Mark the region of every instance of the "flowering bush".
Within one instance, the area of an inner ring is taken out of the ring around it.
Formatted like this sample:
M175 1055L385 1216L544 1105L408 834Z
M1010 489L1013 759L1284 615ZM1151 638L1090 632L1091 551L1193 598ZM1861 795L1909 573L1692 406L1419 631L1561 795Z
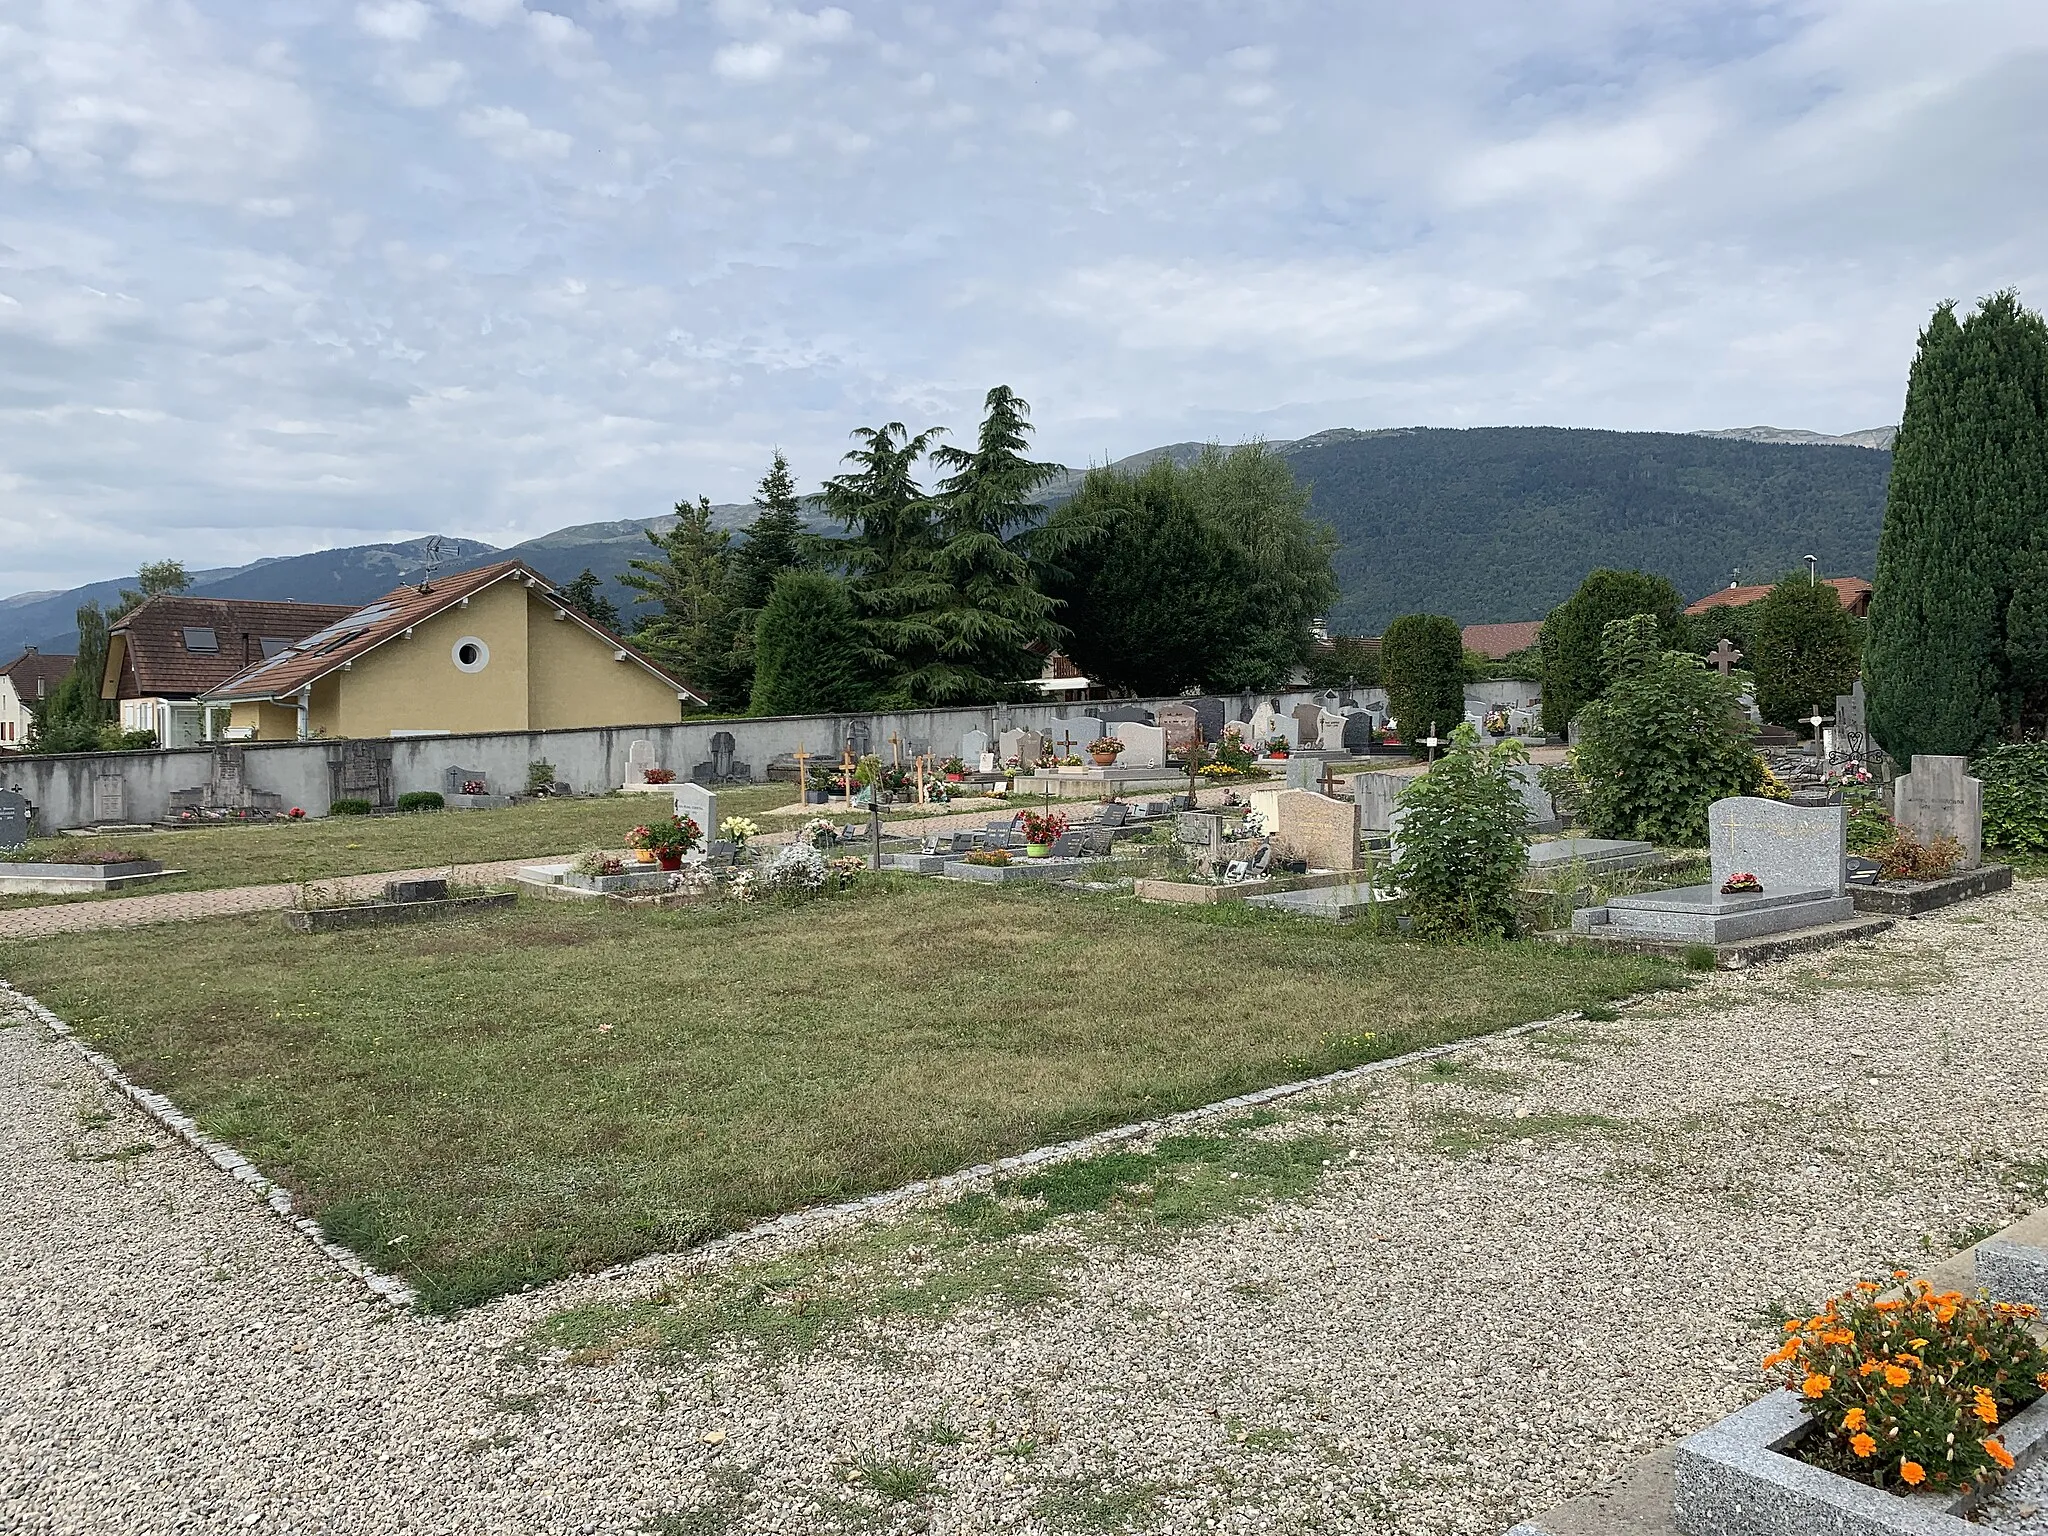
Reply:
M1011 864L1011 856L1007 849L999 848L970 850L965 856L963 862L979 866L1003 867Z
M774 896L801 899L823 890L827 881L827 866L823 854L807 843L797 842L780 849L761 866L753 882L757 890Z
M1200 768L1199 772L1205 779L1220 780L1246 777L1246 769L1220 761L1207 764Z
M1484 728L1488 734L1496 736L1505 736L1509 729L1509 717L1506 708L1497 708L1488 712L1484 718Z
M948 758L942 765L941 772L951 775L964 775L966 771L966 766L962 759L956 756Z
M841 841L837 829L832 822L824 818L812 818L805 823L795 841L819 849L838 847Z
M624 872L622 861L600 849L592 848L583 852L576 861L573 867L575 873L588 877L600 877L620 874Z
M728 817L720 822L720 837L743 847L749 838L759 833L759 827L753 820L743 817Z
M868 868L866 860L857 855L840 855L829 860L828 865L830 877L838 889L850 889Z
M701 839L701 830L693 818L672 816L633 829L627 839L627 847L641 849L656 855L680 856L697 847Z
M296 821L305 819L306 814L302 807L293 807L287 813L288 819Z
M1784 1343L1762 1361L1767 1372L1782 1369L1815 1429L1798 1448L1807 1462L1889 1491L1957 1489L2000 1479L2014 1461L1994 1432L2003 1419L2048 1391L2048 1354L2025 1326L2035 1308L1972 1300L1915 1280L1900 1293L1880 1300L1878 1285L1865 1281L1829 1301L1815 1317L1787 1321Z
M672 783L675 779L675 772L670 769L651 767L644 770L644 776L643 781L648 784L661 785Z
M1884 879L1931 880L1947 873L1962 859L1962 849L1955 839L1943 836L1924 843L1907 829L1894 824L1889 837L1869 852L1878 863Z
M1069 829L1069 822L1066 816L1058 812L1039 813L1026 811L1021 815L1021 823L1028 845L1045 845L1053 843Z

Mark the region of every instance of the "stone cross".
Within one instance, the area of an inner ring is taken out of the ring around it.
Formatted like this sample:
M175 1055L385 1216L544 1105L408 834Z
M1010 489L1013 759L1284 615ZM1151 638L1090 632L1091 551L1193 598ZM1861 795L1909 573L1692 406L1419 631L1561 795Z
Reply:
M1719 672L1724 678L1730 675L1734 663L1742 659L1744 652L1733 646L1727 638L1723 637L1718 643L1710 658Z

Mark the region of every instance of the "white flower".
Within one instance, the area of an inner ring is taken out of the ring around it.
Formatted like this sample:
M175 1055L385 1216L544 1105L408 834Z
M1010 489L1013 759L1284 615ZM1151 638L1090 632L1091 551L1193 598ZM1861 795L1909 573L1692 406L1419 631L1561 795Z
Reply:
M759 883L771 892L810 893L822 890L826 882L827 868L823 855L808 842L797 842L777 851L759 871Z

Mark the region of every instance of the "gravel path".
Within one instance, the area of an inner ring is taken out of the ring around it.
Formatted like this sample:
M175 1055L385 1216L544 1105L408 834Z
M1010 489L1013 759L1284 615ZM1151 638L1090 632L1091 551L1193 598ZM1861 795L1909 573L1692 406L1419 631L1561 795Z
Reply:
M0 1531L84 1533L194 1530L563 1532L1067 1531L1493 1533L1612 1477L1633 1457L1755 1396L1770 1304L1818 1297L1860 1275L1944 1254L2038 1200L2048 1179L2048 887L2032 883L1954 916L1903 925L1870 944L1711 981L1623 1016L1472 1049L1455 1073L1412 1069L1295 1102L1263 1136L1326 1133L1344 1150L1313 1193L1176 1239L1089 1247L1060 1297L1025 1309L977 1303L944 1318L868 1328L859 1344L783 1358L574 1363L520 1341L552 1309L597 1298L631 1299L692 1269L677 1259L509 1299L444 1322L412 1318L373 1300L219 1174L138 1119L38 1027L0 1028Z

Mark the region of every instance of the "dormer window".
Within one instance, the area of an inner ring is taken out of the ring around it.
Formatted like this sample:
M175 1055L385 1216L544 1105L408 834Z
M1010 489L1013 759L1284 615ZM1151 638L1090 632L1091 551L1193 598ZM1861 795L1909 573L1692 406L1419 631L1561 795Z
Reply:
M215 631L210 627L183 627L182 632L185 647L189 653L218 653L219 647Z

